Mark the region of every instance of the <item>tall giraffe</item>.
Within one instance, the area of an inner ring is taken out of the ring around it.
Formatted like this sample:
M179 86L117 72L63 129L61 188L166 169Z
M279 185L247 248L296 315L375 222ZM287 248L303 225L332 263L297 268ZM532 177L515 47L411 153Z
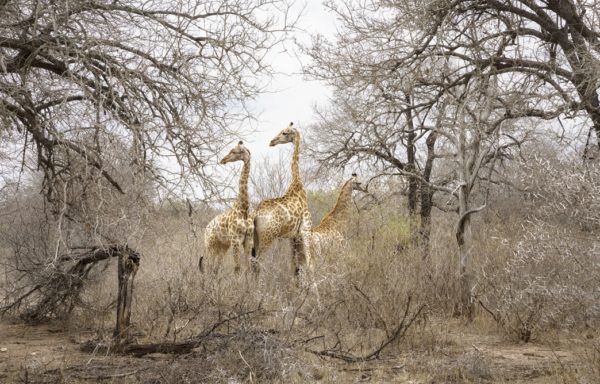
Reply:
M357 190L365 192L366 190L358 179L356 173L353 173L351 178L345 182L341 188L335 205L332 210L327 213L318 225L312 228L311 239L312 252L318 255L322 254L324 250L334 247L344 247L346 242L344 232L348 219L348 215L352 197L352 191Z
M307 198L299 171L299 159L301 140L301 136L298 130L293 127L293 122L288 127L284 128L270 143L270 146L289 143L293 143L294 147L291 166L292 180L285 194L280 197L262 201L256 208L254 215L254 246L252 250L253 262L257 260L260 255L269 247L276 238L291 238L292 250L292 263L295 273L299 273L299 263L311 267L312 263L309 246L310 231L312 226L312 221L307 202Z
M205 232L205 250L208 255L218 258L217 263L220 263L222 258L226 255L227 251L231 248L233 253L236 273L240 270L240 253L246 261L249 260L249 251L252 244L253 223L249 215L248 181L249 177L251 155L249 150L243 146L243 142L241 141L219 162L222 164L238 161L244 161L239 183L239 191L238 198L230 209L214 218L207 226ZM199 260L199 269L203 272L203 255Z

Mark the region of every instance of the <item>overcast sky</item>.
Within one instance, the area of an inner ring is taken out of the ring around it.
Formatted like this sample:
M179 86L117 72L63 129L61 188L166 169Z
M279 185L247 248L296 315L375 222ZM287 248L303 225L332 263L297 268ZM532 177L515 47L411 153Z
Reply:
M277 150L268 146L269 141L282 129L291 122L300 129L307 127L314 118L313 108L315 104L326 105L332 92L320 82L306 80L301 73L302 67L302 62L306 63L310 60L305 56L301 56L292 42L286 44L286 48L280 48L271 54L270 63L277 72L269 86L269 92L262 95L250 104L252 110L258 118L257 128L258 132L247 137L245 143L252 153L254 158L258 158L262 156L275 157L291 152L291 146ZM335 31L335 18L322 4L320 0L308 0L301 18L298 23L299 29L293 34L295 39L305 42L310 41L310 34L319 33L332 38Z

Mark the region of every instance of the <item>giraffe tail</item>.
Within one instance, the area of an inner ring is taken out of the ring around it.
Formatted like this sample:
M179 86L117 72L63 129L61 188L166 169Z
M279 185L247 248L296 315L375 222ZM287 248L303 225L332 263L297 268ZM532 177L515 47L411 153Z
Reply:
M200 254L198 264L198 268L200 272L204 272L204 268L203 261L204 257L205 256L201 255Z
M256 260L257 256L257 252L259 245L259 238L257 228L257 217L255 217L253 221L253 226L254 224L253 231L253 243L252 248L251 255L254 260Z

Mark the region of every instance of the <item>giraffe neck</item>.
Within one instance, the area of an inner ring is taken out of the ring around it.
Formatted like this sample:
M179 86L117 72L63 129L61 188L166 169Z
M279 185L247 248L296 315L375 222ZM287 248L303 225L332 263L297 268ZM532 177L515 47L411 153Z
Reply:
M241 212L245 218L249 217L248 216L249 205L248 188L248 184L250 169L250 159L244 162L240 178L238 199L236 203L237 207Z
M300 175L299 166L299 162L300 146L301 138L299 132L295 136L293 144L294 144L294 152L293 152L291 168L292 172L292 178L290 186L288 189L288 193L297 191L298 190L303 190L303 186L302 181Z
M339 194L334 208L322 219L321 223L317 226L318 230L340 230L340 228L345 223L346 215L351 203L352 190L352 185L351 181L347 181L343 186Z
M337 220L343 219L346 214L351 203L352 193L352 185L351 181L347 181L342 188L338 196L336 203L334 207L330 213L330 216L333 216Z

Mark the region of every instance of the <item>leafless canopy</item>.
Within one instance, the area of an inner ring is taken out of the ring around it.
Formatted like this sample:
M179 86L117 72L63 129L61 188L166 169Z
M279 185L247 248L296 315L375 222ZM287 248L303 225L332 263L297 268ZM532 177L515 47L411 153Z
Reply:
M162 1L109 1L99 0L42 2L34 0L0 1L0 107L2 152L13 160L21 157L26 167L32 154L34 163L44 174L45 190L51 198L57 181L72 178L71 160L77 159L120 192L126 190L115 169L126 164L144 172L150 170L165 177L165 172L156 172L161 166L181 175L190 173L199 176L196 181L207 183L205 161L231 137L227 135L240 127L234 125L249 117L242 103L260 90L259 75L270 73L263 60L267 51L282 40L293 22L288 19L288 0ZM110 155L105 149L117 147Z
M532 0L436 1L421 2L398 1L406 11L424 11L425 18L420 19L423 23L415 39L413 48L395 60L397 66L427 57L446 57L458 64L456 68L456 84L466 83L477 73L488 73L498 78L504 96L497 98L507 105L507 114L514 116L529 116L551 119L562 117L571 118L579 115L585 117L596 137L600 137L600 103L598 95L598 80L600 76L600 46L597 41L600 36L600 4L596 1L564 0Z
M306 70L307 75L327 82L335 88L333 108L320 111L321 120L314 130L313 155L325 165L340 166L356 161L373 164L382 176L399 175L405 178L409 212L415 213L419 199L422 221L427 221L431 206L431 196L436 191L448 192L458 198L457 186L482 178L490 181L495 174L485 166L497 164L494 159L508 157L510 148L519 147L536 121L543 120L562 124L562 119L577 119L584 122L587 143L583 151L586 156L600 133L600 112L597 85L600 74L598 43L600 9L596 1L540 1L468 0L454 1L375 0L328 3L340 22L340 31L334 42L316 34L306 51L314 61ZM482 121L477 105L488 111ZM472 175L465 180L462 170Z
M242 123L251 117L243 103L261 91L263 75L269 75L271 70L265 63L265 56L269 50L283 41L294 22L287 17L292 2L287 0L162 1L152 0L61 0L57 1L9 0L0 2L0 176L0 203L16 214L5 215L0 238L12 256L1 262L10 283L2 310L33 307L27 317L36 320L71 310L92 270L99 261L124 253L110 250L133 249L136 269L142 253L134 250L147 222L147 208L153 205L152 186L161 185L161 192L200 186L202 197L209 197L217 185L211 177L210 158L239 133ZM119 295L125 303L131 303L131 294L120 288ZM43 202L38 193L38 174L42 175ZM126 325L129 308L118 308ZM37 234L28 231L34 227L41 229ZM38 240L40 247L28 246Z

